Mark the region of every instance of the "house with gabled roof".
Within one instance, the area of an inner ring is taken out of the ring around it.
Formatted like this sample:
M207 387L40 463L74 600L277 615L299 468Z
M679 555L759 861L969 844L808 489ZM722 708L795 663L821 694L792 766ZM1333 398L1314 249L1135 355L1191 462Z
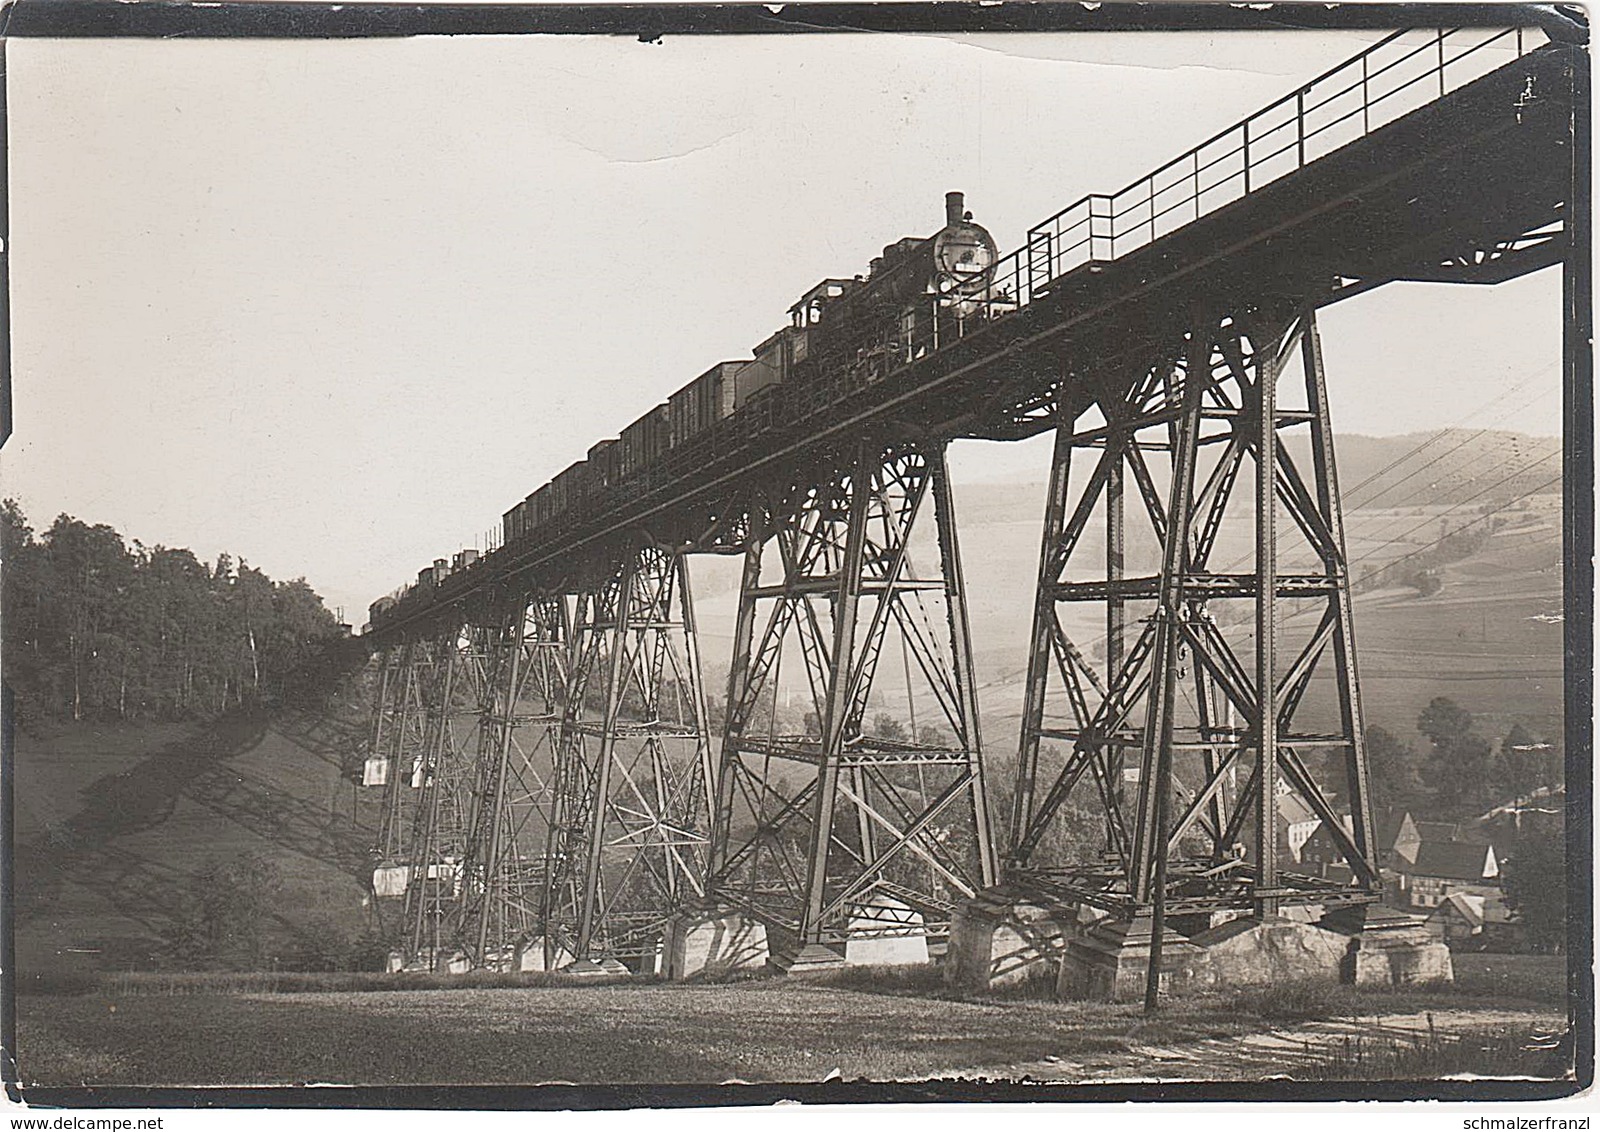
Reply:
M1447 841L1424 841L1418 848L1415 860L1398 866L1405 879L1404 886L1412 905L1421 908L1436 908L1452 893L1486 896L1499 894L1499 865L1493 846L1487 843L1451 840Z

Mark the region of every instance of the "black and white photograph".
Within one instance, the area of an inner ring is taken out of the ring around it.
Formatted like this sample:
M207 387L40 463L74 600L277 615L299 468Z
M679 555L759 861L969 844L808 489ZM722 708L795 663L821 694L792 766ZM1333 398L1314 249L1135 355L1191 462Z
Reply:
M5 690L4 1062L12 1105L604 1108L937 1101L1491 1099L1532 1114L1592 1087L1592 446L1587 13L1554 6L952 4L476 7L24 2L10 5L4 52L7 344L0 464L0 668Z

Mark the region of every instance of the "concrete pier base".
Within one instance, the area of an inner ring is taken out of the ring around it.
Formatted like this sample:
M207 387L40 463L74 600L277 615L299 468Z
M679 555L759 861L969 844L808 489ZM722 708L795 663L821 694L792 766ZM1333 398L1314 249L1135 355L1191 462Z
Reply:
M1060 962L1057 990L1058 999L1120 1002L1140 1000L1144 995L1152 940L1152 916L1146 911L1130 919L1103 919L1080 936L1068 940ZM1211 984L1208 954L1169 924L1164 932L1158 981L1162 993L1177 993Z
M1080 934L1084 927L1078 908L1027 895L1016 889L1004 887L983 891L955 911L943 969L946 985L972 991L1019 982L1042 970L1056 973L1068 939Z
M1424 917L1379 904L1337 910L1324 916L1321 926L1346 936L1350 941L1341 972L1342 981L1359 986L1402 985L1453 980L1453 965L1449 949L1429 925Z
M664 974L669 979L676 980L721 975L740 970L758 970L765 966L769 957L767 934L763 924L737 913L726 913L719 915L679 915L668 919L663 949Z
M895 898L878 893L852 909L844 955L845 964L853 966L900 965L926 964L930 959L925 922L922 915Z
M1168 922L1161 955L1160 984L1163 995L1213 988L1315 981L1361 985L1400 985L1452 979L1451 953L1422 917L1376 904L1342 909L1309 923L1300 911L1269 917L1216 918L1210 926L1181 919ZM1067 938L1061 954L1057 993L1062 1000L1132 1001L1144 995L1153 923L1147 912L1130 919L1104 920L1077 937Z
M559 970L573 961L573 954L558 943L551 943L550 956L547 961L546 940L545 936L537 936L524 942L516 949L514 970L521 972L538 972Z
M1265 919L1243 918L1228 921L1191 936L1191 942L1207 954L1206 978L1217 987L1256 985L1307 980L1337 983L1351 942L1347 936L1287 915Z
M586 958L574 961L561 969L562 973L578 978L595 978L625 976L631 976L632 972L618 960L611 958L596 960Z
M791 975L800 975L816 971L840 969L846 965L843 955L820 944L807 944L803 946L782 949L771 954L768 960L768 966L781 973Z

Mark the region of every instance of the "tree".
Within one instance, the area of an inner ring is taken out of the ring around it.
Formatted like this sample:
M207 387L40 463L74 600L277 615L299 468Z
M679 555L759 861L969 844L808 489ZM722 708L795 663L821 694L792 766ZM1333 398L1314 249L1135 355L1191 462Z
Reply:
M1524 797L1540 787L1560 785L1564 777L1560 750L1554 744L1543 741L1518 722L1513 725L1501 741L1500 753L1506 776L1505 787L1511 798Z
M874 717L871 733L874 737L889 742L906 742L910 737L904 724L898 719L886 712L879 712Z
M1429 739L1431 746L1426 762L1427 778L1438 804L1447 811L1482 807L1492 803L1503 776L1493 749L1488 741L1474 731L1472 715L1447 697L1435 697L1419 715L1418 730Z
M1376 805L1412 805L1423 793L1419 758L1415 749L1382 726L1370 726L1365 734L1370 782ZM1334 750L1328 756L1329 764L1327 782L1344 782L1344 751Z
M347 643L340 626L303 579L279 583L223 554L209 567L187 550L129 544L113 529L60 515L45 533L36 537L16 501L0 502L0 554L4 561L3 628L8 681L17 692L25 715L165 717L218 713L232 706L281 696L298 683L335 678L350 662L338 646Z
M133 560L119 534L107 525L90 526L62 513L44 536L50 567L43 580L47 621L39 628L47 641L53 638L58 658L63 664L71 718L81 721L88 707L101 701L108 670L119 668L120 655L127 645L118 632L123 596L132 580Z
M1471 714L1447 697L1435 697L1419 715L1417 729L1437 747L1449 745L1470 732L1473 722Z
M1501 880L1506 902L1523 925L1530 944L1538 952L1562 951L1566 938L1566 896L1567 880L1564 847L1556 835L1543 833L1526 835L1516 840L1502 863Z

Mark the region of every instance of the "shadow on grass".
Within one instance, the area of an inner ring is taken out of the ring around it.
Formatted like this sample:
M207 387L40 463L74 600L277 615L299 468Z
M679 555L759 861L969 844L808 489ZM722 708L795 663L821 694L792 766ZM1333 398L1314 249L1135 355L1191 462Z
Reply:
M328 806L298 797L251 770L245 755L261 746L271 725L294 742L314 743L313 757L335 762L332 751L349 739L336 723L321 729L310 714L292 715L286 728L279 728L265 711L233 711L175 742L167 743L127 770L101 777L80 790L81 807L68 821L15 848L15 914L20 924L51 914L71 888L93 893L118 916L144 928L154 937L140 945L117 946L113 955L108 937L88 939L119 966L147 966L154 962L154 947L171 925L173 911L192 887L196 860L129 852L125 838L164 826L183 800L211 811L216 816L287 851L331 864L364 884L370 864L362 830ZM286 938L303 938L305 933L289 914L274 914Z

